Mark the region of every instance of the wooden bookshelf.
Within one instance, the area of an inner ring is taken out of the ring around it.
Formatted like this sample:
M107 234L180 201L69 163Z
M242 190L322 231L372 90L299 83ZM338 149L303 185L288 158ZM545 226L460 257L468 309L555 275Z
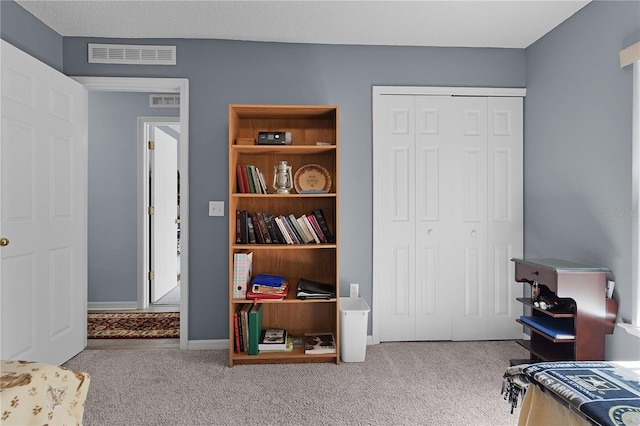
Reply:
M229 105L229 366L242 363L272 363L339 362L339 233L338 106L260 105ZM234 313L239 305L254 303L253 299L233 299L233 254L242 251L253 252L252 277L261 273L283 275L289 284L289 296L282 301L262 300L256 303L263 303L263 328L283 328L292 336L301 337L306 333L333 332L336 345L336 354L304 354L304 347L296 347L293 351L250 355L245 352L237 352L235 346ZM237 242L237 228L236 211L265 212L271 215L292 215L299 217L321 208L334 239L333 243L281 244L241 244ZM331 187L327 193L299 194L294 188L290 194L276 194L272 187L274 168L281 161L287 161L293 174L304 165L317 164L325 168L331 176ZM270 191L266 194L239 193L236 172L236 165L253 165L262 172ZM301 278L330 284L335 287L336 297L326 300L300 300L295 297L297 281ZM260 131L273 132L292 132L292 145L249 145L236 143L239 138L257 138Z

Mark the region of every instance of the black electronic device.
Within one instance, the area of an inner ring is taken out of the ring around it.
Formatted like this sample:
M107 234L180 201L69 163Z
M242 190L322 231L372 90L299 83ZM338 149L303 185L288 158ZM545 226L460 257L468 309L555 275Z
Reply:
M288 144L286 136L286 132L258 132L257 145L284 145Z

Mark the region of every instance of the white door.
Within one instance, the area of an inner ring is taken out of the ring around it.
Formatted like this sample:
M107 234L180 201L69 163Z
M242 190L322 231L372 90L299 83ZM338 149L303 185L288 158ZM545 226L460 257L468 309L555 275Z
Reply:
M151 302L155 302L177 286L177 221L178 217L177 186L177 172L178 168L177 151L177 140L157 126L152 126L153 132L154 149L150 152L151 164L151 203L153 210L151 217L151 266L153 273L153 278L151 282Z
M10 241L1 250L1 358L29 360L61 364L82 350L86 345L87 278L87 93L83 86L2 40L2 63L1 198L0 235Z
M452 96L419 96L407 95L378 95L374 148L375 165L374 222L374 276L376 280L374 299L381 319L377 320L379 341L497 339L518 337L521 331L515 320L519 314L510 259L522 253L522 99Z

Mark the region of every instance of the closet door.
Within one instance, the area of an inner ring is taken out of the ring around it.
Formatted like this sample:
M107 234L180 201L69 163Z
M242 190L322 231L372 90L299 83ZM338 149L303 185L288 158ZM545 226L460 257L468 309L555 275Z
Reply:
M522 331L515 321L522 311L516 299L511 258L522 256L523 245L522 194L522 97L495 98L427 95L381 95L379 101L374 142L374 276L378 283L374 297L377 301L380 341L505 339L518 338Z

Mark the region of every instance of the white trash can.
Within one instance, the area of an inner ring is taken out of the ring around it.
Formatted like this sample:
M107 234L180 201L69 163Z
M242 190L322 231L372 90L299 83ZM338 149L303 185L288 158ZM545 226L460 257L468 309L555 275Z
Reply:
M369 307L365 300L359 297L340 297L340 355L343 362L364 362L366 354L366 343Z

